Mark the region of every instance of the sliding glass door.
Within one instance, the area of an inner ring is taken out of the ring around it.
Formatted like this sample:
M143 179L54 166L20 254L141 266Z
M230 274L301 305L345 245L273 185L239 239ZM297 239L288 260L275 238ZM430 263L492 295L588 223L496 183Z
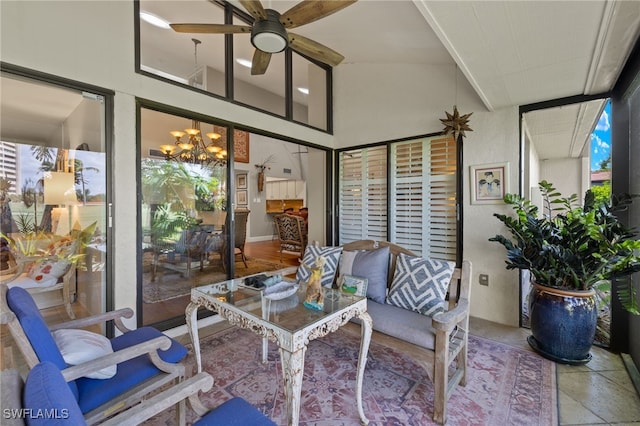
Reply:
M31 78L22 72L14 73L3 71L1 78L0 161L0 194L3 253L0 268L3 282L29 289L47 318L53 322L101 313L107 309L107 247L108 241L107 198L107 154L106 97L68 81L60 84L42 78ZM32 261L20 268L21 255L33 256Z

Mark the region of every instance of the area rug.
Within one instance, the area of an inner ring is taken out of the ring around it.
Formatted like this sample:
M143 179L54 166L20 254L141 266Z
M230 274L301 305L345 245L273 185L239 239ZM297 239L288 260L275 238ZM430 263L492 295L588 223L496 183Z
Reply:
M449 400L447 425L554 425L558 424L555 364L531 352L479 337L469 336L469 364L467 385L456 389ZM280 425L286 425L281 365L276 345L270 342L267 365L261 363L261 339L251 332L234 327L202 340L201 350L204 367L215 379L213 389L200 397L207 406L214 407L235 396L243 397ZM311 341L306 355L301 400L300 425L334 426L335 425L360 425L356 406L355 385L359 340L340 330L317 340ZM433 387L422 368L408 356L372 342L366 367L363 390L364 411L372 425L433 425ZM147 424L170 424L175 414L170 410L150 420ZM188 421L195 421L194 413L189 410Z
M155 303L189 295L192 287L196 287L226 280L226 273L222 270L221 266L205 266L203 271L199 271L199 263L194 262L192 267L190 279L183 277L179 272L169 270L160 272L157 276L155 282L150 282L150 273L145 273L143 279L143 303ZM240 261L235 263L235 277L246 276L267 271L273 271L288 267L284 264L267 262L259 259L247 259L247 267Z

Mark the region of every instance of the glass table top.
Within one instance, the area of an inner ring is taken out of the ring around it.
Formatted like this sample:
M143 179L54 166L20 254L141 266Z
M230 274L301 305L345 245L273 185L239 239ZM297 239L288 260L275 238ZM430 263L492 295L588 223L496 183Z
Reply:
M234 310L241 311L243 315L258 320L268 321L269 323L292 333L299 331L317 322L321 322L328 316L348 308L357 303L365 300L365 298L342 292L338 289L322 288L325 297L322 310L317 310L303 305L306 292L306 285L300 285L296 293L280 300L273 300L263 295L264 289L259 290L252 287L244 286L242 278L198 287L192 289L192 297L204 297L214 305Z

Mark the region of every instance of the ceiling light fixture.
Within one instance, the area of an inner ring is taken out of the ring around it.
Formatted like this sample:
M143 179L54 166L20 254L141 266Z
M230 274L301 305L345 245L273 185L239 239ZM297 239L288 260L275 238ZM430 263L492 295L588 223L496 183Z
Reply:
M192 128L185 129L185 131L171 131L170 134L176 139L173 145L167 144L161 145L160 149L165 156L165 160L170 160L194 164L207 165L220 165L224 166L226 164L227 152L218 141L221 136L219 133L211 132L205 134L212 141L207 144L201 135L200 122L196 120L192 120ZM184 135L189 135L187 140L182 139Z
M267 19L255 22L251 30L251 43L258 49L266 53L277 53L282 51L288 46L288 38L286 30L280 21L280 15L277 11L270 9L266 9Z
M169 22L157 16L147 12L143 11L141 11L139 15L141 19L150 24L163 29L170 29L170 27Z

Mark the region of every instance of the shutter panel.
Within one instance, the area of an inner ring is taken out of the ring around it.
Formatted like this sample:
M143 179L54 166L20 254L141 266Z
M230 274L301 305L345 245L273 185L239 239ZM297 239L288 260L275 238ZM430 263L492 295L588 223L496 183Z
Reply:
M339 240L340 244L363 239L387 240L387 159L386 146L380 146L371 148L341 152L340 156L339 185L339 217L340 223Z
M450 137L438 137L434 138L393 143L391 150L392 174L390 183L391 199L391 225L390 240L423 256L456 261L456 150L455 141Z

